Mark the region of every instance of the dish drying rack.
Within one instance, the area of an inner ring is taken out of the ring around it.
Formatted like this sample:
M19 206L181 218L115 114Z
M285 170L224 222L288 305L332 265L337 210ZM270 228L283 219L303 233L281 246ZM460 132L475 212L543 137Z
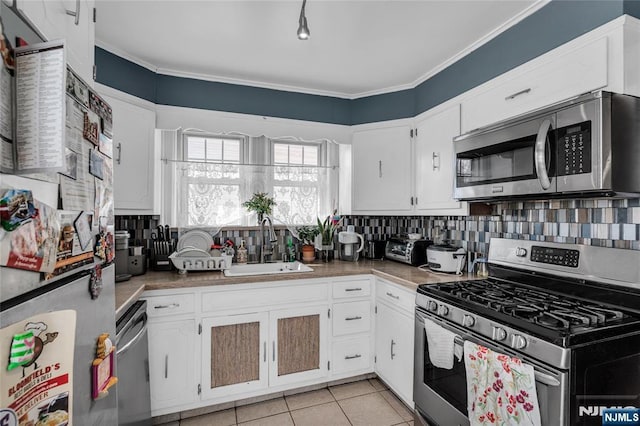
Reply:
M187 246L171 254L169 258L180 274L184 274L188 271L212 271L223 270L231 267L233 256L224 254L217 256L213 256L207 251L191 246Z

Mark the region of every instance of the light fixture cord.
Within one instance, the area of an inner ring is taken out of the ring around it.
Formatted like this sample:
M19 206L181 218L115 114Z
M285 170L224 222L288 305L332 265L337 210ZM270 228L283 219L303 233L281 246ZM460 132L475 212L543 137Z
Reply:
M305 16L305 12L306 0L303 0L303 3L301 9L299 21L302 22L303 17Z

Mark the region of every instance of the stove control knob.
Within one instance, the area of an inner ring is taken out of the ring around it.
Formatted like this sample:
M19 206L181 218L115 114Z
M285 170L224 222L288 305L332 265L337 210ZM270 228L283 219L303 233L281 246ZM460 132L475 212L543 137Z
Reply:
M444 305L440 305L440 310L439 314L443 316L447 316L449 313L449 309L448 307Z
M499 327L493 327L493 339L497 341L502 341L506 339L507 335L507 333L503 328Z
M516 247L516 253L515 253L517 257L526 257L527 253L527 249L525 248L518 247L517 249Z
M468 327L469 328L474 326L475 322L475 318L470 315L466 315L466 313L463 317L462 324L464 327Z
M437 312L438 308L438 304L434 301L429 301L428 308L429 310L433 312Z
M512 335L511 342L511 344L512 348L517 349L522 349L526 347L527 345L527 341L524 336L519 335L515 334L517 335Z

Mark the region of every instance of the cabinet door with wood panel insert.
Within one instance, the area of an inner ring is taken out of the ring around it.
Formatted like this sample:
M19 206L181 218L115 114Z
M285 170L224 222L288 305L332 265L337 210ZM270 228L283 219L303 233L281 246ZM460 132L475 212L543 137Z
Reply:
M202 357L203 363L202 376L202 398L209 398L260 389L267 386L267 353L268 313L254 313L202 319Z
M269 375L269 382L270 386L297 382L326 376L328 372L327 343L326 333L329 313L327 305L321 306L280 310L270 312L271 365Z

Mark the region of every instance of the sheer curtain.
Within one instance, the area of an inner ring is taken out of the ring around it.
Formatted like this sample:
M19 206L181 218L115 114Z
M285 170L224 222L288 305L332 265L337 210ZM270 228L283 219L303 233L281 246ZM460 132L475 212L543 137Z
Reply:
M328 140L306 141L292 137L269 138L265 136L244 136L241 164L209 162L183 161L183 146L185 135L200 134L192 130L184 131L178 130L160 130L163 156L163 221L176 225L180 228L193 228L206 229L216 232L223 226L257 226L257 218L241 205L256 192L266 192L277 201L272 216L276 224L285 224L295 235L295 225L315 224L317 217L324 218L338 207L338 181L339 177L338 144ZM322 147L320 166L274 164L273 141L299 145L312 144ZM201 134L219 137L220 134L201 132Z

